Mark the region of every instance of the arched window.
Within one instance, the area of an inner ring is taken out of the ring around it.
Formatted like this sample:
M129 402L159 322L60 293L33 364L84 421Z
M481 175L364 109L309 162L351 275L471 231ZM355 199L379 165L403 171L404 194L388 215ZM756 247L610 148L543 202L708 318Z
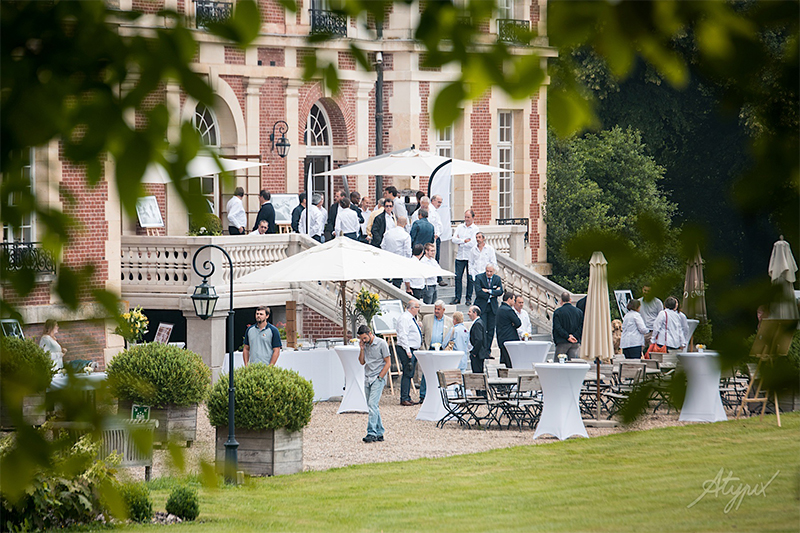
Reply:
M306 134L306 144L310 147L329 147L331 143L331 139L329 123L327 115L322 107L314 103L310 111L307 123Z
M306 158L305 163L307 181L308 175L326 171L331 168L332 150L332 137L329 119L325 110L321 104L315 102L309 113L306 126L305 138L306 144ZM312 180L312 191L323 195L326 207L332 200L333 181L331 177L319 176L314 176Z
M216 118L212 110L201 103L196 106L195 113L195 128L199 133L205 146L217 147L220 145Z

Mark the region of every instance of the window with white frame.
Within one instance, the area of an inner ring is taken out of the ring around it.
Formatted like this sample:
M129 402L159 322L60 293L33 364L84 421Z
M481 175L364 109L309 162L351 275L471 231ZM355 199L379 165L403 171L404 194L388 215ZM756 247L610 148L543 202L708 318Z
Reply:
M498 194L498 218L513 218L513 128L512 113L509 111L501 111L498 115L498 166L506 171L499 173Z
M514 19L514 0L498 0L497 4L498 12L498 19Z
M453 126L451 125L437 131L436 138L436 154L444 157L453 158Z
M34 222L35 218L33 213L26 213L22 218L20 226L14 230L11 226L4 225L3 230L3 242L24 242L29 243L35 241ZM23 160L20 171L21 184L29 195L33 191L34 183L34 152L32 148L22 151ZM10 202L12 206L20 203L22 192L16 192L11 195Z
M195 109L195 116L194 125L199 134L204 145L208 147L216 148L220 148L220 139L218 127L218 122L212 109L199 102ZM218 196L218 174L191 178L190 179L197 182L195 185L199 187L200 192L206 199L212 213L220 215L219 208L217 200Z
M305 134L307 161L306 168L313 169L314 173L331 169L332 151L332 136L329 119L323 106L318 102L313 105L308 114ZM312 176L312 192L322 194L324 199L324 205L328 206L333 200L333 178L326 176Z

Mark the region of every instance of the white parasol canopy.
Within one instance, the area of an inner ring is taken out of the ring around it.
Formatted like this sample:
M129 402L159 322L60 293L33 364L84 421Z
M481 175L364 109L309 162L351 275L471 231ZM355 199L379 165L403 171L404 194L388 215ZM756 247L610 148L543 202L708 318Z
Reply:
M459 159L443 157L429 152L420 151L413 147L378 156L349 164L336 169L316 174L316 176L353 176L357 175L414 176L430 176L439 166L452 159L452 175L462 175L480 173L497 173L506 171L506 169Z
M774 244L768 270L772 283L780 286L780 293L777 300L770 307L770 318L777 319L798 320L798 314L797 304L794 294L794 284L798 267L792 254L790 244L781 238Z
M607 261L602 252L597 251L593 253L589 263L590 267L589 283L584 317L583 330L580 349L580 358L592 361L598 356L604 361L610 360L614 355L612 334L607 272Z
M213 157L206 155L198 155L188 162L186 169L186 178L205 176L220 173L220 164L222 165L222 171L229 172L262 166L267 166L267 164L258 162L230 159L219 157L219 165ZM156 164L152 164L147 167L141 183L167 184L171 182L169 175L165 169L160 165Z
M455 276L452 272L423 263L416 259L403 257L345 237L339 237L325 244L311 248L272 265L263 268L237 279L236 283L252 284L301 282L306 281L337 281L341 283L342 295L342 312L343 340L347 342L346 316L344 296L346 281L354 280L400 278L429 278L439 276Z

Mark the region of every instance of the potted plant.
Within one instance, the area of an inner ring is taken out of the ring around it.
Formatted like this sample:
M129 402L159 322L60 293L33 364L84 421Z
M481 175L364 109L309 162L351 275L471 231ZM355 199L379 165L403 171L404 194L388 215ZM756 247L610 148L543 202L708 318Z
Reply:
M367 325L371 327L371 322L374 317L381 314L380 303L380 298L379 294L370 292L366 287L362 287L356 297L355 304L355 309L364 319Z
M45 402L45 394L55 372L55 368L49 355L32 340L13 337L0 337L0 427L14 427L22 423L33 425L42 425L46 420Z
M302 430L310 420L313 404L313 388L310 382L293 371L259 363L236 369L234 373L235 397L235 423L236 439L239 443L239 467L254 476L291 474L302 471ZM228 434L228 378L221 377L213 387L208 400L209 419L212 426L216 426L216 455L218 470L224 470L225 444Z
M190 236L221 236L223 229L221 219L213 213L204 213L195 216L191 216L190 223L190 228L187 234Z
M141 307L137 307L132 310L121 314L121 322L116 328L114 333L123 337L126 348L141 341L143 337L148 331L149 320L143 312Z
M130 412L132 404L151 405L150 418L160 421L154 435L154 442L165 442L169 440L186 441L188 447L196 439L197 417L197 405L206 398L211 380L211 371L198 354L178 347L159 343L135 345L119 354L108 364L107 377L112 392L119 400L119 412Z

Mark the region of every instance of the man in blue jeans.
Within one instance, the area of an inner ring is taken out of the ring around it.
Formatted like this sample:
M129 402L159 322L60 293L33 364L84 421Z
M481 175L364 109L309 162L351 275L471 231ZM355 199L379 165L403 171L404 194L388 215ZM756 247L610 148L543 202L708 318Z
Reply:
M384 441L384 430L379 409L379 402L386 382L386 378L391 366L389 349L386 341L375 336L367 325L361 325L357 331L360 343L359 363L365 366L365 377L364 388L369 412L367 430L367 435L362 439L365 443L380 442Z

